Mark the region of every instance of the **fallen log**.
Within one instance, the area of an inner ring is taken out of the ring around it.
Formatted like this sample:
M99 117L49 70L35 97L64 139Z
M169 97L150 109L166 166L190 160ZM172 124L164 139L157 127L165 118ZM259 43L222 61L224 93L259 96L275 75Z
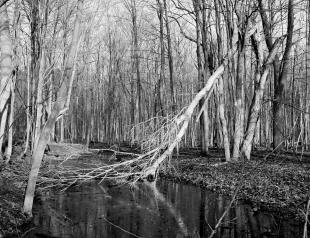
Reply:
M194 98L190 104L187 108L183 115L180 116L176 121L177 124L182 125L176 137L161 156L153 162L154 163L147 168L146 168L144 172L143 178L148 178L146 179L151 180L156 177L157 172L159 167L165 160L171 156L175 148L181 141L186 132L187 129L194 110L199 103L200 100L211 90L212 90L214 84L218 78L219 77L223 74L225 67L226 62L225 60L209 78L204 88L199 91L199 92Z

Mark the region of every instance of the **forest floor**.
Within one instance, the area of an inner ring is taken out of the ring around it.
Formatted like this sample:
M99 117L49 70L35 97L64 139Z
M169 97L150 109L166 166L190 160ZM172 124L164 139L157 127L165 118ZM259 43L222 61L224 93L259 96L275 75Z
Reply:
M169 165L159 173L162 177L203 187L213 191L227 195L233 195L238 185L241 186L236 198L250 204L255 210L259 210L273 212L284 218L294 218L298 220L305 220L306 205L310 196L310 158L309 154L302 157L298 154L288 152L270 153L270 151L255 151L252 156L250 161L242 161L230 163L222 163L224 151L214 150L210 150L206 156L201 156L197 150L185 150L178 156L173 157Z
M271 154L267 151L255 151L250 161L243 161L231 163L223 163L223 151L215 149L210 150L208 154L203 156L196 149L188 149L180 152L179 156L174 156L168 166L163 166L160 175L166 178L199 186L227 195L232 195L235 191L237 187L241 185L237 198L250 203L255 210L271 211L283 217L291 218L295 218L299 220L304 220L304 215L306 204L309 198L310 188L310 156L301 157L292 153ZM30 169L30 165L24 160L18 160L13 157L11 163L5 166L0 164L0 237L22 237L21 230L27 230L27 218L22 214L22 209L24 194ZM58 152L45 155L41 169L41 174L48 170L46 162L50 159L62 160L70 156L77 156L85 151L84 148L78 149L82 145L75 145L77 146L53 148ZM15 148L16 154L22 152ZM128 152L128 147L124 149ZM16 234L11 236L6 234Z

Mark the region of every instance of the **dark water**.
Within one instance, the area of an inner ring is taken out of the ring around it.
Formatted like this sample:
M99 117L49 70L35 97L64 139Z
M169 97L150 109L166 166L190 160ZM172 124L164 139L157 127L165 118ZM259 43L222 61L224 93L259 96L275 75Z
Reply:
M41 197L41 202L36 203L34 210L36 228L29 233L32 237L99 237L115 238L136 237L208 237L220 217L229 203L226 197L192 186L163 180L157 182L156 186L152 184L138 184L134 187L126 185L119 187L113 187L93 182L71 188L63 193L47 193ZM302 224L295 224L289 221L276 220L271 214L254 213L248 205L239 205L231 209L215 236L216 237L302 237Z

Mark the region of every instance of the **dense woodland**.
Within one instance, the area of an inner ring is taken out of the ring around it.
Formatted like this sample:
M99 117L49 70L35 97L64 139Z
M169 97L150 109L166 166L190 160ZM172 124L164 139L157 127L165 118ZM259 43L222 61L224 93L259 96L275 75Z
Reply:
M35 182L46 145L50 142L82 143L88 145L92 142L104 142L111 145L125 143L139 146L145 152L159 147L168 151L155 162L157 166L178 147L199 147L204 154L211 147L224 148L226 160L250 159L252 148L282 149L302 152L309 150L310 119L309 81L310 73L310 4L308 0L234 0L94 0L0 0L0 110L1 114L0 135L0 147L8 147L1 155L8 163L15 145L23 144L23 152L18 158L30 153L32 157L32 167L27 192L32 203ZM27 204L26 195L25 212L31 210Z

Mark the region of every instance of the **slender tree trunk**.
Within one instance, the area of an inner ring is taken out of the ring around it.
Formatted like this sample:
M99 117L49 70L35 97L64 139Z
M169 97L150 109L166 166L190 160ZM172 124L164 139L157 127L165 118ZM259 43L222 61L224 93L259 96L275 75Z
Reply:
M36 146L36 145L38 142L40 132L41 128L43 112L43 92L44 80L45 60L45 53L43 49L41 56L40 62L39 77L37 87L36 109L36 117L35 130L35 134L34 138L35 140L34 147L34 151Z
M201 29L202 39L202 47L204 63L203 68L203 76L201 80L202 85L201 87L205 86L204 85L204 81L210 77L210 72L212 67L209 63L209 59L213 58L213 57L210 46L208 49L208 39L207 34L208 34L207 16L206 12L207 8L206 1L204 0L200 0L201 2L198 1L199 7L199 9L202 13L202 25ZM207 101L204 105L202 116L203 123L200 124L203 128L202 133L203 131L203 137L202 139L203 143L202 147L204 153L207 153L210 142L209 141L209 111L208 104ZM209 20L208 22L210 22L210 18Z
M6 163L7 163L10 161L13 149L13 131L14 117L14 113L15 95L15 83L16 82L12 82L11 94L10 111L9 115L8 132L8 145L6 157L7 158ZM16 80L16 76L15 74L15 79L14 81Z
M172 112L175 112L177 107L174 92L174 63L172 49L171 37L169 20L168 15L167 4L167 0L163 0L164 4L165 15L165 19L167 34L167 45L169 65L170 79L170 93L172 109Z
M138 117L138 122L139 124L142 120L142 116L141 99L141 85L140 66L139 54L138 35L137 17L137 13L136 0L131 0L131 12L132 16L133 32L134 53L134 66L136 77L137 96L137 100L136 105L137 103Z
M157 84L155 109L155 117L158 112L159 112L162 117L164 117L164 112L162 103L161 94L162 85L164 81L165 73L165 54L164 35L164 24L163 13L164 15L163 6L161 0L157 0L158 10L158 18L160 22L160 69L160 73Z
M26 139L23 153L21 154L21 158L27 153L29 145L30 139L31 122L30 109L31 88L30 87L30 67L28 64L27 69L27 93L26 116Z
M7 104L6 104L4 109L2 111L1 121L0 128L0 147L1 145L0 150L0 159L3 158L3 155L1 150L3 146L3 142L5 138L5 132L7 121L8 109L9 105Z

